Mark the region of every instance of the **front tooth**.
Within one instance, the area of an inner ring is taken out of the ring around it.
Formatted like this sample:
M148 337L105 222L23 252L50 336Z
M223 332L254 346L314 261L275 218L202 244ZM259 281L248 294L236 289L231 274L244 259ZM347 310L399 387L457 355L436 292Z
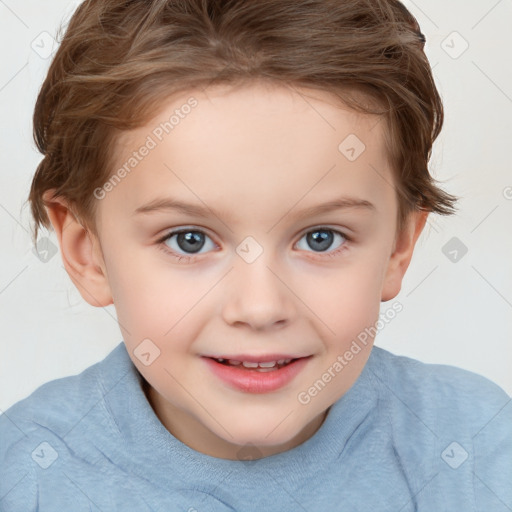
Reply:
M259 365L260 367L265 368L270 368L274 367L277 363L276 361L272 361L270 362L260 362Z
M247 362L245 361L242 363L244 367L249 368L256 368L258 367L258 363L256 362Z

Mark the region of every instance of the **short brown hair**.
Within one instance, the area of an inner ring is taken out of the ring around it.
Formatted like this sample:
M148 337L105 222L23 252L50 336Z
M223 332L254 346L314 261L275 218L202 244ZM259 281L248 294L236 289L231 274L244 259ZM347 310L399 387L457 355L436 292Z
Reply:
M74 13L40 91L34 111L34 136L38 149L44 156L34 176L29 196L35 227L33 234L36 241L39 224L51 227L42 196L49 188L68 201L76 215L95 233L95 208L98 201L92 192L109 180L117 133L141 126L157 113L162 100L174 93L214 84L234 84L262 80L331 92L356 111L383 116L386 122L385 141L398 196L398 229L412 210L424 210L445 215L453 213L456 198L437 187L428 169L432 146L443 125L443 108L424 49L425 39L414 16L398 0L85 0ZM377 102L360 102L352 92L360 92Z

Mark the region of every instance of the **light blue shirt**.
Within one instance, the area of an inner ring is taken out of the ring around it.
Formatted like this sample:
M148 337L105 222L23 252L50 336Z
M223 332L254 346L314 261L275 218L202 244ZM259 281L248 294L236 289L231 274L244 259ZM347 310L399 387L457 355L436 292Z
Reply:
M225 460L206 455L189 448L167 431L153 411L142 389L142 377L128 356L124 343L120 343L106 358L77 375L48 382L0 415L0 512L163 511L203 512L250 511L308 512L347 511L431 512L512 511L512 402L505 392L487 379L454 367L424 364L374 347L362 374L350 390L331 407L324 422L315 435L294 449L258 460Z

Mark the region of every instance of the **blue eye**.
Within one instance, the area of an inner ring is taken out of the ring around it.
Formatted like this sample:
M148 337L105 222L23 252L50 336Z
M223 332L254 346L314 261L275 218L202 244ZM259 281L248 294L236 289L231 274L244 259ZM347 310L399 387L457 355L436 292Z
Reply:
M170 232L158 241L158 245L164 252L181 261L189 261L194 259L194 255L201 254L201 250L208 245L207 241L210 240L210 248L206 247L205 253L216 247L211 238L202 231L197 229L188 228ZM320 227L309 231L304 234L297 244L298 247L302 240L306 240L307 245L314 250L310 252L307 247L299 247L299 249L321 256L333 257L345 249L346 242L351 239L342 233L332 229L324 227ZM333 250L327 251L332 245L338 237L338 246Z
M158 241L164 245L163 250L181 260L183 259L188 260L194 255L199 253L199 252L205 245L205 239L211 240L204 232L197 230L187 229L172 232L168 234L163 238ZM211 243L213 249L216 244ZM179 252L184 250L185 254Z
M326 254L330 256L339 253L338 248L344 249L344 242L349 239L342 233L332 229L321 227L322 228L317 228L308 232L300 239L298 244L305 239L308 246L313 249L315 253L325 253L331 246L337 236L338 238L339 244L334 251L330 251ZM306 247L298 247L304 250L308 250Z

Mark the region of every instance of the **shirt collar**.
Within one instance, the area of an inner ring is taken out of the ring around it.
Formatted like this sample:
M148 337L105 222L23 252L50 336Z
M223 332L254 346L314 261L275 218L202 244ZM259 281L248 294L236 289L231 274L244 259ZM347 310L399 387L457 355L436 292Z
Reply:
M281 453L253 461L235 461L213 457L196 451L175 438L164 426L156 415L147 399L143 389L144 379L129 357L123 341L99 364L99 376L104 395L105 409L111 414L110 424L115 425L114 434L120 438L114 444L111 437L106 436L101 450L123 468L144 478L151 478L154 483L168 489L180 483L180 487L214 489L226 479L226 474L230 474L229 485L250 488L257 484L258 474L263 477L262 483L267 482L270 476L281 480L283 474L292 479L306 477L320 460L324 466L339 458L348 442L358 428L367 418L376 405L377 393L371 370L374 357L373 352L358 379L345 395L331 406L325 420L315 434L299 446ZM206 472L208 479L203 478Z

